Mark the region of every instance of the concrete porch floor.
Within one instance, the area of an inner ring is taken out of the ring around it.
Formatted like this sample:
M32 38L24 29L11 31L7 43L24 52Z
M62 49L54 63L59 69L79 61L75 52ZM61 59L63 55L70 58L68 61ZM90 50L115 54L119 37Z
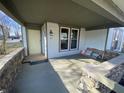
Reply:
M69 93L67 89L65 87L63 83L56 72L54 70L50 64L49 62L47 62L43 63L34 65L27 64L23 64L23 71L19 73L15 82L14 88L12 89L11 93Z
M13 89L11 93L78 93L77 88L78 80L80 79L82 72L81 67L87 63L86 59L87 60L91 61L91 59L88 59L84 58L84 59L78 55L73 55L75 56L70 56L56 59L52 59L48 60L51 62L46 62L38 64L33 65L27 64L23 64L23 71L19 73L18 77L17 78ZM86 63L84 62L85 60L86 62Z

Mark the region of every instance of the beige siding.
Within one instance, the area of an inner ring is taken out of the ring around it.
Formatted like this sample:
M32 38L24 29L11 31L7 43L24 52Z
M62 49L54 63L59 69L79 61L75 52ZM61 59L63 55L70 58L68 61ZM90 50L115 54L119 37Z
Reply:
M40 30L36 30L28 29L28 43L29 51L29 55L37 54L41 54L41 48L40 35Z
M100 30L97 30L87 31L86 34L85 38L86 36L85 41L85 48L94 48L102 50L104 50L105 44L107 33L107 29L98 29Z

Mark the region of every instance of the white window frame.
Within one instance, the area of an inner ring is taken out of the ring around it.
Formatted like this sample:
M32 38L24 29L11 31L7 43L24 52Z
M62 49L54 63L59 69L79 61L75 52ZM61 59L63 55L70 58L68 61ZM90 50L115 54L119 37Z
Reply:
M60 32L59 37L60 41L59 39L60 44L59 42L59 48L60 52L62 52L69 51L70 45L70 28L68 27L60 27L60 29L59 33ZM62 50L61 47L61 32L62 30L61 29L68 29L68 49L66 49Z
M72 49L71 49L71 45L72 39L71 41L71 35L70 37L70 48L68 49L72 50L77 50L79 47L79 36L80 38L79 32L80 30L76 28L71 28L70 32L70 36L72 32L72 30L77 30L77 43L76 48Z

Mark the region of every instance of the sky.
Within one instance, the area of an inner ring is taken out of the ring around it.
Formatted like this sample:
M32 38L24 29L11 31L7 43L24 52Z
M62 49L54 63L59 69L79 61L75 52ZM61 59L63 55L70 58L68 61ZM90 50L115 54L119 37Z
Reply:
M19 35L21 35L21 25L20 25L11 18L5 14L5 13L0 10L0 24L3 25L4 25L10 28L10 35L13 36L16 34L14 33L18 31Z

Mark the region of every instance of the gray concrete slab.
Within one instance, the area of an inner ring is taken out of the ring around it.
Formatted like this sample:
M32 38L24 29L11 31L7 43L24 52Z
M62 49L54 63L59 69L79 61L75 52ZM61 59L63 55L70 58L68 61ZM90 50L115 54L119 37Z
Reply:
M15 83L15 87L13 88L12 93L81 93L77 90L78 86L78 83L82 75L82 69L84 72L85 67L90 65L94 67L90 68L91 67L87 67L87 72L89 68L91 73L93 71L97 72L96 71L95 69L97 69L97 71L101 71L100 69L103 68L104 68L104 71L107 66L107 69L112 67L116 64L118 63L119 64L123 62L124 56L124 55L117 57L113 59L100 64L92 59L84 58L78 56L74 56L51 59L49 59L49 62L42 63L33 65L27 64L23 64L23 70L18 76ZM98 67L100 68L99 70Z
M50 62L47 62L33 65L27 64L23 64L23 70L18 76L15 83L15 87L12 92L13 93L78 93L77 88L78 81L80 80L82 73L82 69L81 69L84 65L89 64L98 64L98 62L97 62L92 59L86 58L79 55L75 55L71 56L63 57L61 58L49 59Z
M67 89L65 87L63 83L63 82L58 75L54 70L50 63L48 62L44 62L46 63L37 64L35 65L23 64L23 71L18 74L20 75L18 75L14 86L15 86L12 91L11 93L69 93Z

